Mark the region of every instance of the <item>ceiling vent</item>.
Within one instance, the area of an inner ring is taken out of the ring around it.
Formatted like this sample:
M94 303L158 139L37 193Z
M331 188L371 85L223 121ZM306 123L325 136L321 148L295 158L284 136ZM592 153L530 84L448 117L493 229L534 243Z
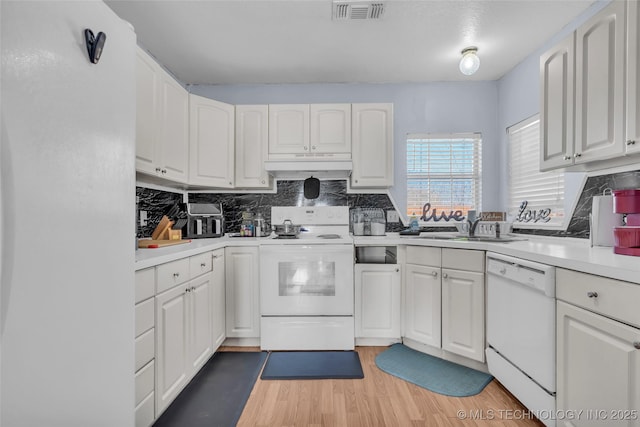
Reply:
M384 12L384 3L380 2L359 2L337 1L333 1L333 19L341 21L350 20L377 20L382 19Z

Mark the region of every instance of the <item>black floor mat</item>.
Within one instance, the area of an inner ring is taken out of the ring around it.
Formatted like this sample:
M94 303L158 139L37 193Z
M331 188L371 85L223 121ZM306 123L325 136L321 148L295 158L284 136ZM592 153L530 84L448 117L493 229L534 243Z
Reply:
M267 356L267 352L219 352L214 355L154 424L154 427L232 427L236 425Z

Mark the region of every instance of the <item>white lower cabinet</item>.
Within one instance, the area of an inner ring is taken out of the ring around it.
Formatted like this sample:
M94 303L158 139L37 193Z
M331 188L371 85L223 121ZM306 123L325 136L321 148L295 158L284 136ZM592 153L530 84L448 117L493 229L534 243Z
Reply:
M257 245L252 247L225 247L226 302L226 336L234 338L260 338L259 278L259 254Z
M212 252L212 285L211 292L212 300L211 304L212 310L212 326L213 350L216 351L222 344L226 337L226 330L225 325L226 321L225 274L225 249L219 249Z
M404 329L403 336L418 343L428 346L433 350L438 349L484 363L485 336L484 307L484 251L413 246L407 246L406 253L404 315Z
M479 361L484 362L485 339L484 328L484 308L485 304L484 291L484 273L448 269L442 268L442 349Z
M155 371L155 325L154 304L155 282L155 268L149 268L135 272L135 359L134 363L135 369L135 427L149 427L155 419L155 397L154 393Z
M640 286L633 284L562 269L557 269L557 410L564 413L584 411L579 418L559 421L558 426L609 426L613 425L640 426L640 313L634 305L627 302L640 300Z
M154 300L155 322L155 385L154 389L155 401L155 419L163 412L207 361L213 353L213 331L214 275L212 271L212 252L208 252L159 265L155 269L156 296Z
M408 264L405 270L406 277L405 282L405 327L404 336L420 343L439 348L441 344L441 282L440 267Z
M356 338L383 338L388 339L392 342L399 342L401 335L401 274L400 265L392 264L356 264L354 277L355 283L355 309L354 313Z

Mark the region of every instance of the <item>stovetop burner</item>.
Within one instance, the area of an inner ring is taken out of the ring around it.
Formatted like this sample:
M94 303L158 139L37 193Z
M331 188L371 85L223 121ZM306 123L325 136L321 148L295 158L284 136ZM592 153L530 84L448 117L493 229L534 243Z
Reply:
M341 236L337 234L321 234L316 236L316 237L322 239L337 239L341 238Z
M298 239L298 236L296 235L278 235L274 237L273 238L273 239L278 240L282 239L283 240L287 240Z

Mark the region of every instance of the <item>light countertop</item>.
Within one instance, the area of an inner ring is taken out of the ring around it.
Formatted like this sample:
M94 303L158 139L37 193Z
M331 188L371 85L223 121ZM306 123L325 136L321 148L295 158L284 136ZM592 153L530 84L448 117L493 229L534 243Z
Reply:
M590 247L588 239L562 238L518 235L527 240L501 243L426 239L414 236L401 236L397 233L388 233L384 236L354 236L354 245L413 245L482 250L499 253L559 267L631 282L640 284L640 257L614 254L612 247ZM220 238L194 239L189 243L162 248L148 249L137 249L135 269L139 270L172 261L178 259L229 246L258 246L266 242L270 237L256 238L232 237L224 236ZM422 233L422 235L436 235L439 233Z

